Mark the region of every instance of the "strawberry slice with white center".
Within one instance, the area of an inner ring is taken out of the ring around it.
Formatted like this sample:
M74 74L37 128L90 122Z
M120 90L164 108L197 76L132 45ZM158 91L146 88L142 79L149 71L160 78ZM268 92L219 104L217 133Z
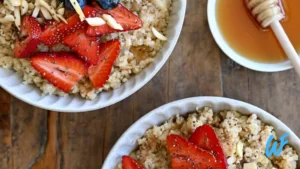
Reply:
M171 134L167 138L168 151L169 151L171 159L171 163L172 169L219 169L221 165L217 163L215 157L209 152L200 148L196 145L187 141L187 140L180 136Z
M82 60L70 53L63 52L61 53L38 53L34 56L31 59L31 63L34 68L41 74L41 76L47 80L56 87L63 91L67 93L71 90L76 83L85 76L87 71L87 67L85 63Z
M70 47L84 60L89 64L97 64L99 57L100 39L98 39L95 37L90 37L86 36L85 31L85 29L81 29L66 37L63 42Z
M135 160L129 156L123 156L122 159L122 169L145 169L145 167L140 164Z
M100 8L97 8L98 12L96 15L100 17L102 17L103 14L107 14L112 16L116 21L118 23L123 27L123 30L117 30L112 28L107 24L106 24L99 26L94 27L92 26L88 26L87 33L86 31L87 35L92 36L100 36L106 34L117 32L122 32L139 29L140 28L144 25L143 24L140 18L134 14L129 10L121 4L119 4L118 7L115 8L111 10L104 10Z
M48 26L47 30L46 28L40 37L41 42L50 47L56 44L61 42L64 38L65 37L73 33L78 30L83 28L87 26L87 24L85 21L83 22L82 23L78 15L79 14L75 14L73 15L67 19L67 24L62 22L59 22L54 24L50 26ZM92 17L96 15L96 11L95 8L89 6L85 6L84 10L83 8L83 13L88 17Z
M93 85L96 89L102 88L106 82L109 78L113 65L120 53L120 41L118 40L113 40L100 45L100 54L98 62L96 65L92 65L90 66L88 71L88 75Z
M26 38L22 41L17 40L15 44L14 51L14 53L15 57L20 58L25 58L30 56L36 49L40 41L39 42L39 38L41 34L41 27L39 23L38 23L36 19L30 16L25 16L22 21L21 30L21 36L25 36Z
M211 152L215 157L217 161L217 163L219 163L220 168L218 169L226 169L227 167L225 155L223 151L222 147L218 138L217 137L216 133L215 133L213 128L209 125L205 125L198 127L188 140L193 143L199 147L203 149Z

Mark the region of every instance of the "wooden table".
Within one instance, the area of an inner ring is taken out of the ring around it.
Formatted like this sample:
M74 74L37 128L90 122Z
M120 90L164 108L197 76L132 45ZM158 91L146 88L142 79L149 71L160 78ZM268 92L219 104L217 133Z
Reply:
M192 96L223 96L245 101L258 106L268 111L284 122L294 130L296 134L300 135L299 111L300 107L300 79L292 70L278 73L263 73L251 71L236 64L221 52L212 37L208 27L206 11L207 1L203 0L188 0L188 5L184 27L179 42L168 62L152 81L132 96L119 103L104 109L88 113L68 114L56 112L49 112L29 105L13 97L1 89L0 97L0 169L100 169L106 156L113 145L119 137L131 124L151 110L168 102Z

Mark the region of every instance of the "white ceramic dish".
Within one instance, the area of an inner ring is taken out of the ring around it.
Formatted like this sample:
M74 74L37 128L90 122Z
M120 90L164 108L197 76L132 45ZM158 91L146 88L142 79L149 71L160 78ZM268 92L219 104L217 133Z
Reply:
M247 68L258 71L265 72L275 72L287 70L292 68L290 61L287 61L279 63L264 63L256 62L247 58L243 56L238 53L233 49L230 46L223 37L219 28L216 15L217 10L216 9L216 4L218 0L208 0L208 8L207 12L209 25L214 38L219 46L226 55L239 64Z
M177 114L183 115L196 110L196 107L203 107L207 106L212 107L215 112L223 110L236 110L244 114L248 115L253 114L257 114L260 119L264 122L273 126L277 134L281 135L285 133L289 133L289 144L293 146L296 150L299 155L300 153L300 140L287 126L270 114L263 110L250 104L235 100L225 98L217 97L196 97L177 101L164 105L152 111L134 123L121 137L114 146L111 151L108 155L103 165L102 169L114 169L115 166L121 162L121 158L123 155L127 155L135 149L137 145L136 142L137 139L142 137L147 130L155 125L159 125L166 121L173 116Z
M49 110L64 112L83 112L90 111L98 109L103 108L116 103L126 98L134 93L142 87L149 81L153 78L156 73L160 70L168 59L172 52L176 44L180 34L183 24L185 16L186 6L186 0L174 0L173 7L170 18L170 22L167 33L168 41L164 45L164 46L161 50L157 55L154 62L137 75L132 77L129 81L125 83L118 89L108 92L104 92L98 95L95 99L91 101L82 99L78 96L73 96L61 97L50 95L42 96L39 90L35 86L27 85L23 84L20 76L15 71L11 70L0 68L0 86L14 96L21 100L37 107Z

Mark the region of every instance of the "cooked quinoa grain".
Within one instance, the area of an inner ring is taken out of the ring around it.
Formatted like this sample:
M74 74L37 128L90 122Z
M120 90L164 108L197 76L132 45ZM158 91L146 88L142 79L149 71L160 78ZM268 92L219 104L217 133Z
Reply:
M121 42L121 52L114 65L110 76L107 82L102 89L94 89L88 77L80 81L68 94L78 94L82 97L88 99L94 99L99 92L112 90L118 88L132 76L139 73L147 66L152 63L157 53L162 47L164 42L155 37L152 32L152 27L154 27L160 32L164 33L166 31L169 20L169 16L172 5L172 0L121 0L121 3L138 16L143 22L143 28L133 31L121 33L115 33L104 36L100 39L104 41L119 38ZM67 94L62 92L40 76L38 72L33 69L28 59L18 59L14 57L13 51L15 42L19 32L14 21L0 22L0 66L9 69L13 69L21 74L25 84L32 84L38 87L42 91L43 95L52 94L63 96ZM47 52L48 51L69 51L70 49L63 45L59 44L51 48L46 47L45 45L41 44L38 48L39 51ZM8 5L4 5L7 0L4 0L4 4L0 2L0 18L5 18L6 16L15 15ZM49 11L52 16L47 16L57 20L56 14L62 14L62 7L57 4L52 4L53 0L44 0L49 4L55 6L56 13ZM36 0L26 0L29 7L23 15L32 15L36 7L35 4ZM40 22L44 22L45 18L37 18Z
M244 163L252 163L256 164L258 169L297 169L296 165L298 160L298 156L295 150L289 146L285 146L280 156L268 158L265 155L265 147L269 137L272 135L277 138L272 126L266 125L253 114L249 116L242 115L235 111L223 111L215 114L211 108L206 108L202 109L198 109L196 113L189 114L187 118L178 115L173 117L163 124L159 126L155 126L147 131L144 136L137 141L139 147L130 155L136 159L148 169L170 169L170 160L167 148L167 143L166 139L169 134L175 134L180 135L186 138L189 138L196 128L205 124L210 124L214 129L220 141L227 159L228 169L242 169ZM122 167L120 163L116 168L121 169Z

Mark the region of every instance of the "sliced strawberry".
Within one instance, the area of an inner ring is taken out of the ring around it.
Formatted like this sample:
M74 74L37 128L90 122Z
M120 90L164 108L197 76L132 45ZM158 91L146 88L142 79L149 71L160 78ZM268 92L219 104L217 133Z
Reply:
M171 159L171 163L172 169L220 169L220 165L216 162L215 157L209 152L198 147L194 144L189 142L185 139L182 137L178 135L169 135L167 138L168 150L170 154Z
M63 42L70 47L83 59L88 63L91 64L97 64L99 58L99 54L100 40L95 37L90 37L86 36L85 31L85 29L81 29L66 37Z
M226 160L222 147L216 134L215 133L213 128L209 125L205 125L198 127L188 140L193 143L199 147L203 149L211 152L215 157L220 167L220 169L226 169L227 167Z
M131 30L135 30L140 28L144 25L143 24L139 17L135 15L125 7L121 4L119 4L118 7L115 8L111 10L104 10L100 8L97 8L99 11L97 15L108 14L112 16L119 24L121 24L124 30L120 31L121 30L116 30L112 28L106 24L101 26L94 27L90 26L88 26L87 33L87 35L92 36L100 36L104 34L107 34L117 32L122 32Z
M108 79L112 69L112 67L116 59L119 55L120 51L120 41L118 40L114 40L105 43L100 46L100 54L98 62L96 65L91 65L88 71L88 74L91 81L94 87L98 89L99 88L103 87L103 86L106 82Z
M79 17L78 14L75 14L73 15L67 19L67 24L60 22L52 25L45 30L40 37L41 42L50 47L62 41L64 38L65 37L71 34L80 29L81 29L88 25L87 24L86 22L81 22ZM85 15L85 16L90 17L94 16L96 13L96 12L95 8L87 6L84 7L83 11Z
M65 92L69 92L75 84L77 82L83 77L85 76L87 67L83 61L77 57L70 53L69 53L63 52L65 53L39 53L32 57L31 59L31 63L34 68L41 74L41 76L47 80L55 86L61 90Z
M24 16L22 22L21 30L21 34L24 36L29 36L33 38L39 38L39 37L41 33L41 27L37 20L34 18L30 16Z
M55 24L57 24L57 22L55 21L46 21L43 27L43 31L45 31Z
M140 164L135 160L129 156L123 156L122 159L122 169L145 169L145 167Z
M22 21L21 32L21 36L26 37L23 41L17 40L15 44L14 51L14 53L15 57L19 58L23 58L28 57L35 51L40 41L39 42L39 38L41 34L41 29L40 25L36 20L36 19L30 16L25 16Z

